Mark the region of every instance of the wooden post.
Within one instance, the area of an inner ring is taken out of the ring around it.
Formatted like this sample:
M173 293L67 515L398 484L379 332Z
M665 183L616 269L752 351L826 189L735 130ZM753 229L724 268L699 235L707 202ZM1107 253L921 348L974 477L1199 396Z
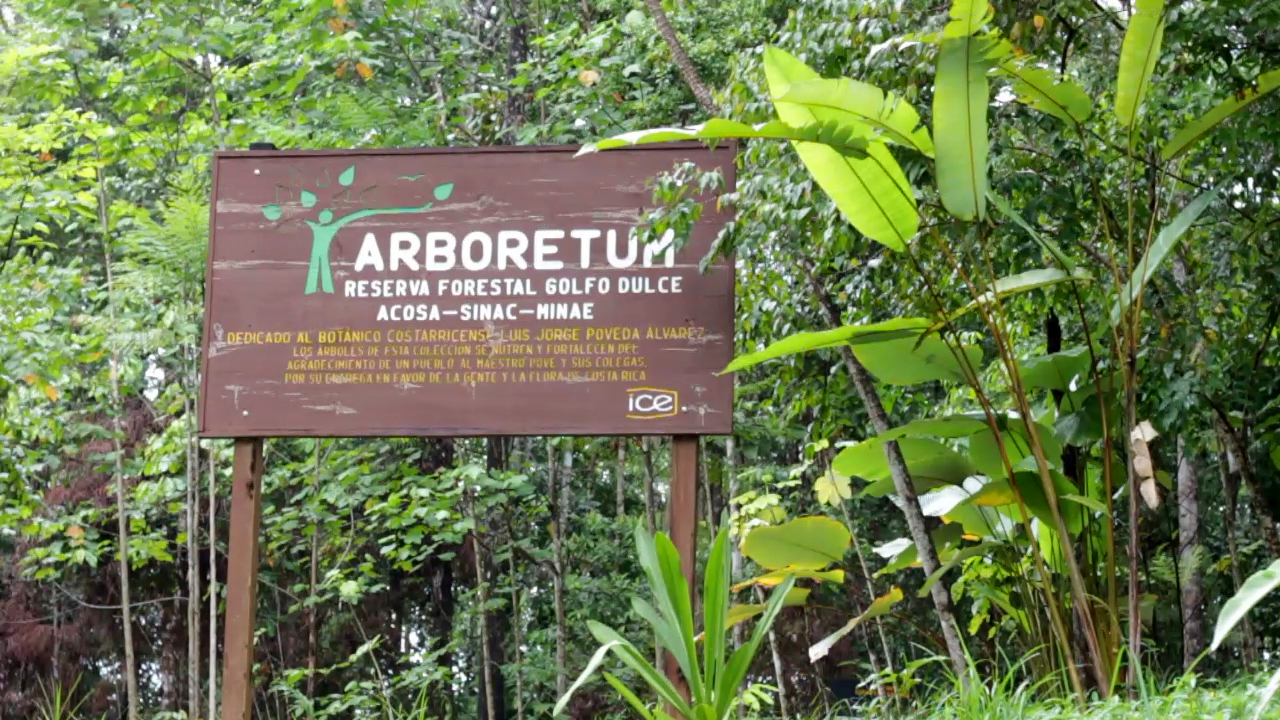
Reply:
M695 582L697 519L698 454L699 441L696 435L678 435L673 437L671 485L669 495L669 523L670 537L680 555L682 572L694 598L698 594ZM689 700L689 688L674 657L668 652L665 663L667 676L680 691L685 700Z
M235 442L226 595L223 678L223 720L252 720L253 688L254 639L259 558L259 534L261 507L261 483L263 471L263 440L259 438L237 438Z

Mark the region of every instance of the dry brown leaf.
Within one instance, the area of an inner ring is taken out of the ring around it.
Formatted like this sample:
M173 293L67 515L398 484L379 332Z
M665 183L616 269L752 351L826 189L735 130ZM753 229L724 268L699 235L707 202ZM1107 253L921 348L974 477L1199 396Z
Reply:
M373 76L374 72L372 68L363 62L358 62L355 67L356 71L360 74L361 77L367 80Z
M345 23L340 19L335 17L327 20L326 24L332 33L336 34L340 34L344 32L346 28Z
M54 156L48 151L42 151L38 157L39 161L44 162L48 162L52 160Z
M1140 492L1143 500L1148 507L1152 510L1158 509L1160 505L1160 496L1157 482L1153 479L1146 479L1140 485Z
M85 532L83 528L77 525L74 525L67 528L65 532L67 536L77 540L83 538Z
M592 86L599 81L601 75L599 71L592 69L585 69L580 72L578 76L579 82L585 86L589 87Z
M350 63L345 61L338 65L335 73L336 77L340 79L344 77L349 67Z
M1160 435L1148 421L1144 420L1134 427L1131 433L1131 439L1136 440L1140 439L1144 442L1150 442Z

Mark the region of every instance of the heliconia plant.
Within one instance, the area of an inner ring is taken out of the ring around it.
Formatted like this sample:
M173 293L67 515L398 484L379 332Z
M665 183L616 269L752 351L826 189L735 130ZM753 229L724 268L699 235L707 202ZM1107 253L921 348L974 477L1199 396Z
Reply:
M632 609L651 626L660 643L671 654L688 686L689 699L630 642L615 630L599 622L587 621L591 633L601 644L581 674L555 706L553 715L560 715L578 689L591 679L611 654L639 676L659 702L652 709L637 692L607 671L603 677L644 720L671 720L673 716L677 720L726 720L732 713L746 674L765 636L781 610L796 580L791 574L776 585L749 639L734 651L729 644L729 629L736 619L731 616L731 584L729 533L725 527L715 537L706 565L702 599L703 613L701 633L695 629L693 596L681 570L680 555L671 540L662 532L653 537L638 523L634 534L638 559L644 572L654 602L633 595ZM697 646L700 638L702 645L701 662Z
M824 78L797 57L775 46L763 52L763 71L777 119L756 126L718 118L694 127L631 132L584 147L584 152L677 139L770 138L789 141L815 182L859 234L909 258L922 277L930 316L899 318L797 334L734 361L726 372L795 353L834 347L884 385L948 382L969 390L979 406L961 416L927 417L894 429L883 420L872 438L836 453L830 477L863 479L869 498L897 494L913 535L890 567L907 567L927 551L933 565L925 586L933 589L947 570L974 558L1015 550L1031 559L1023 576L1045 616L1023 626L1056 649L1054 662L1082 702L1086 694L1082 667L1100 694L1109 695L1125 662L1130 684L1140 678L1142 646L1138 527L1142 506L1158 507L1159 491L1148 447L1157 432L1137 414L1144 294L1158 271L1212 206L1222 206L1220 187L1199 188L1178 209L1159 202L1165 189L1153 186L1151 203L1139 202L1153 158L1138 152L1139 140L1157 140L1160 162L1174 161L1248 106L1280 87L1280 69L1264 74L1164 140L1149 137L1159 125L1147 121L1169 11L1164 0L1135 0L1124 34L1112 93L1095 97L1068 74L1066 61L1057 71L1020 50L994 26L992 7L984 0L953 0L941 31L911 36L913 43L935 46L936 58L930 124L904 97L853 78ZM1073 260L1035 218L1025 219L992 181L989 120L992 82L1005 85L1013 100L1055 119L1085 156L1109 158L1122 167L1126 223L1105 212L1108 201L1096 180L1082 186L1078 195L1099 208L1097 226L1110 256L1105 262ZM1086 336L1084 343L1033 358L1015 357L1004 305L1017 295L1056 287L1069 299ZM999 225L1033 243L1041 265L998 276L990 257ZM1113 505L1126 487L1129 554L1127 604L1120 599L1116 526L1122 516ZM934 186L918 193L894 156L912 152L932 166ZM984 366L983 345L957 323L976 320L998 354L997 373ZM922 225L920 196L931 190L947 217ZM924 529L926 515L941 517L947 527L943 543ZM1055 419L1045 421L1033 395L1048 396ZM964 665L958 642L947 636L952 664ZM1071 468L1061 459L1067 447L1085 451ZM968 300L950 308L943 291L956 291ZM1187 190L1169 179L1171 198ZM948 271L933 277L926 260ZM985 388L993 376L1005 382L998 389ZM1134 209L1149 205L1149 219Z

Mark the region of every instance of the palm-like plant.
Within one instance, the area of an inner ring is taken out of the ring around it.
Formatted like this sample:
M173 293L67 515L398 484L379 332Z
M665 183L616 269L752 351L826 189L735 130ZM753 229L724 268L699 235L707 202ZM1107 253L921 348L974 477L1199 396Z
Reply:
M728 647L730 595L730 566L727 528L716 536L706 566L703 600L704 614L702 635L695 633L692 595L681 570L679 553L669 538L660 532L653 538L638 524L635 531L636 550L657 607L640 597L632 597L632 608L651 626L662 645L671 653L690 688L688 701L674 684L654 667L635 646L610 627L592 620L587 623L593 635L601 644L582 673L557 704L553 714L559 715L577 690L600 668L610 651L639 676L679 720L724 720L729 717L751 662L795 581L790 574L775 588L749 640L735 651ZM650 709L629 686L607 671L603 678L646 720L669 720L673 717L663 708ZM699 637L703 642L701 663L696 649Z

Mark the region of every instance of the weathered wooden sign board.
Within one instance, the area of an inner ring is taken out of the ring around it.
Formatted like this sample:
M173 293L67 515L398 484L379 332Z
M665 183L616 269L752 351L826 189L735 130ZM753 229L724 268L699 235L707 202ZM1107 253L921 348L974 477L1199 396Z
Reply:
M729 218L709 196L687 243L676 249L671 235L643 244L634 233L652 199L649 181L685 161L721 171L732 190L735 150L676 143L579 157L573 147L336 151L257 151L216 153L199 420L201 436L235 438L224 637L223 719L251 720L264 437L285 436L673 435L668 527L687 583L694 583L699 435L731 433L733 386L731 376L717 376L733 352L734 278L732 263L721 259L702 274L698 265ZM682 687L676 661L667 660L668 675Z
M716 375L733 356L734 269L722 259L700 274L698 266L729 216L710 198L686 245L640 242L634 230L652 201L651 179L685 161L720 169L731 189L734 177L733 150L680 144L576 156L576 147L542 147L349 151L247 151L216 154L200 431L208 437L726 434L731 430L732 378Z

